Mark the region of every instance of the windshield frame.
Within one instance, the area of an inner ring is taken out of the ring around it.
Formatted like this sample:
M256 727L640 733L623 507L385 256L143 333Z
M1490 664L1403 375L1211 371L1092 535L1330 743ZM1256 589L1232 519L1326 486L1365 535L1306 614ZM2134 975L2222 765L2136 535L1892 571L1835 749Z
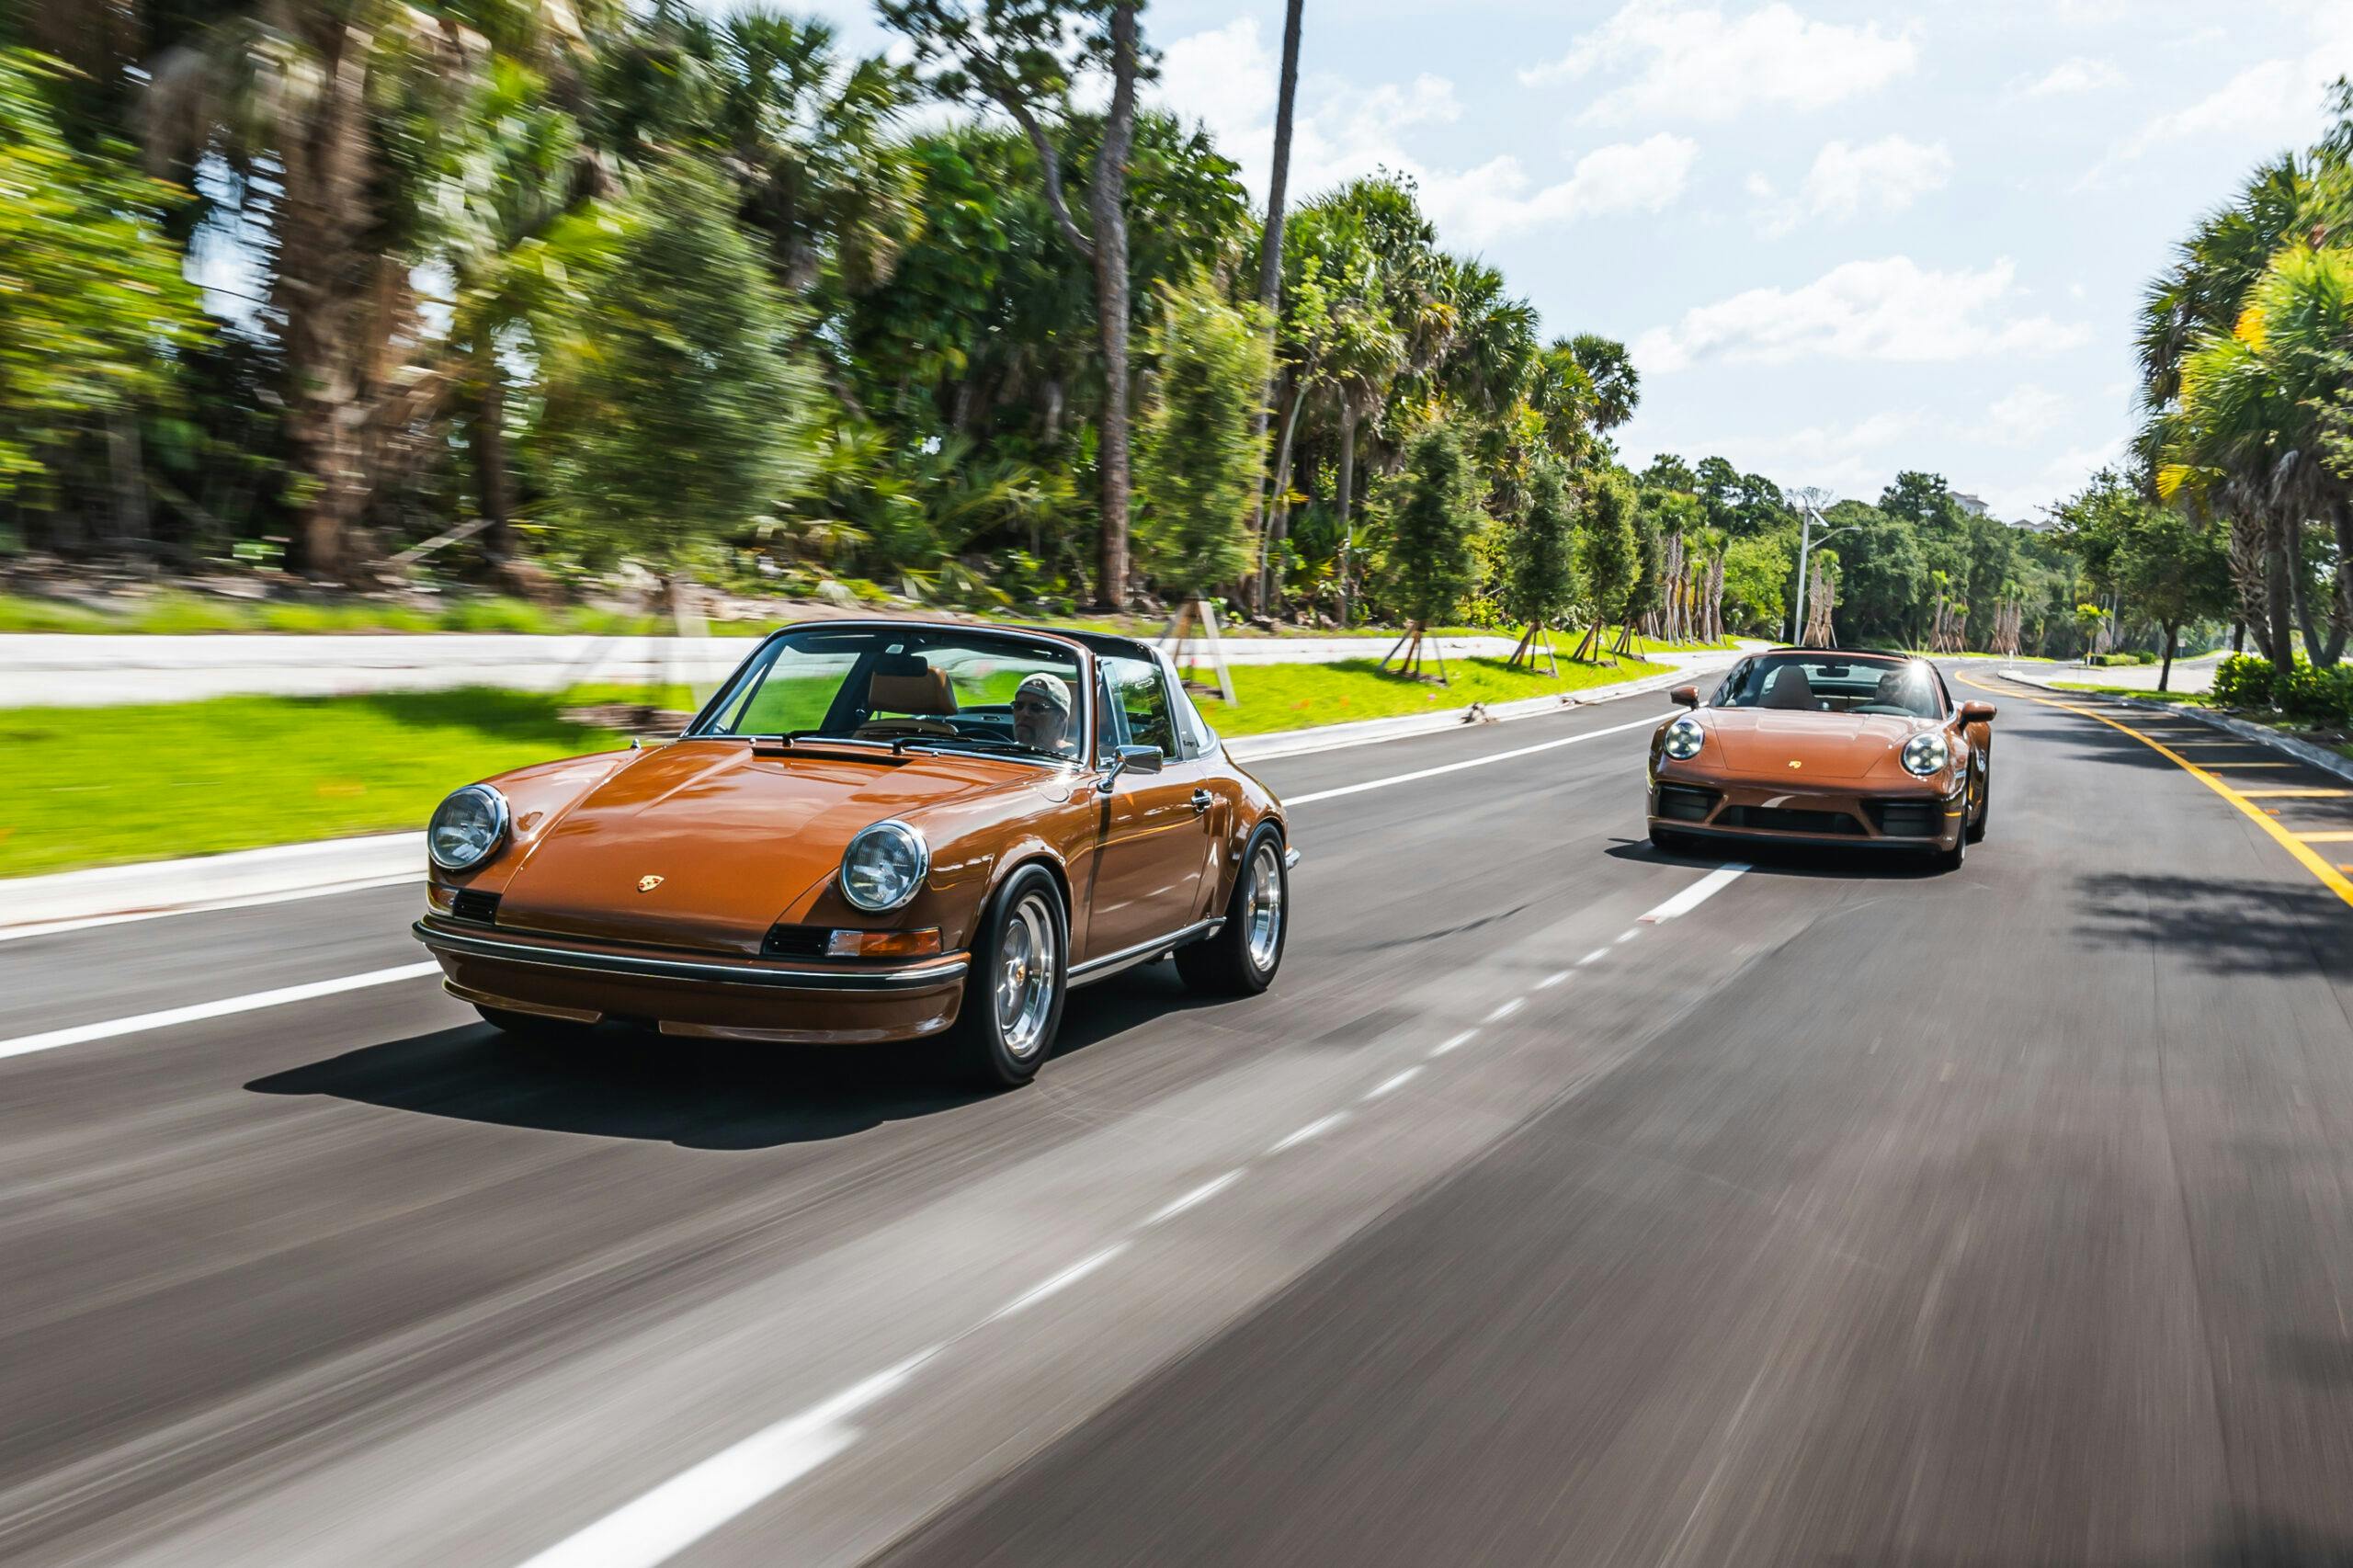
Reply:
M1794 663L1842 661L1851 665L1867 665L1893 670L1916 665L1927 671L1927 686L1939 707L1936 713L1905 715L1917 722L1949 723L1957 710L1941 674L1931 659L1871 651L1783 647L1749 654L1733 666L1709 696L1706 705L1709 709L1803 713L1815 710L1802 709L1765 710L1761 704L1735 704L1730 698L1754 666L1770 662ZM1819 716L1853 711L1833 710ZM1893 718L1894 714L1870 715Z
M766 679L779 646L798 635L860 633L972 639L1072 661L1079 671L1074 693L1090 690L1097 678L1094 652L1076 640L1044 631L927 620L868 619L802 621L778 629L760 640L693 718L680 736L685 740L751 740L774 737L720 731L719 719L754 682ZM1084 767L1096 754L1096 719L1093 703L1081 700L1078 729L1068 757L962 744L956 736L922 736L885 739L828 734L804 737L813 744L989 758L1057 769Z

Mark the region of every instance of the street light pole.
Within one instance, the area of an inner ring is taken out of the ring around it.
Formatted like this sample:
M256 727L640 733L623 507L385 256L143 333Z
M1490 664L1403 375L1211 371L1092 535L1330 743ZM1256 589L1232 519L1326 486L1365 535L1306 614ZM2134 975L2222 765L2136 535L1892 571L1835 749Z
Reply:
M1791 645L1800 645L1803 639L1812 527L1817 522L1826 522L1811 502L1803 503L1801 548L1795 608L1790 641ZM1860 525L1846 525L1837 528L1826 529L1824 536L1825 540L1842 532L1852 531Z

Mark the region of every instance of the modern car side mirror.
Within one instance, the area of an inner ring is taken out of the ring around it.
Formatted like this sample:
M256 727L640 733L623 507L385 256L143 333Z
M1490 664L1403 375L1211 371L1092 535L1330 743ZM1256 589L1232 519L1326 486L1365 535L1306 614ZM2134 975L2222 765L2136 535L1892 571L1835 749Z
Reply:
M1099 790L1108 794L1122 773L1151 775L1161 773L1165 765L1165 755L1161 747L1145 745L1122 745L1116 748L1110 766L1100 781Z
M1967 701L1960 705L1960 718L1963 723L1989 722L1996 717L1997 710L1995 705L1982 701Z
M1669 694L1671 703L1677 706L1696 709L1699 704L1699 694L1696 686L1686 686L1673 688Z

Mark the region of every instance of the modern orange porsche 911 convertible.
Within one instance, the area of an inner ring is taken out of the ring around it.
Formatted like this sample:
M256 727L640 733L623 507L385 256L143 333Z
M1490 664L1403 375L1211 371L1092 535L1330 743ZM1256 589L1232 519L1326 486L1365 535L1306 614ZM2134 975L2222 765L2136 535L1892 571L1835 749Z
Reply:
M1654 734L1649 756L1649 833L1654 846L1673 853L1705 840L1768 840L1898 848L1929 853L1947 869L1960 867L1969 844L1983 839L1990 806L1993 705L1982 702L1955 703L1939 672L1927 660L1891 653L1782 647L1742 660L1703 702L1697 687L1677 687L1670 697L1691 710L1668 722Z
M1194 988L1246 995L1272 982L1285 949L1290 848L1280 802L1227 756L1165 658L1150 646L1112 636L911 621L835 621L785 628L764 640L676 739L526 768L456 790L436 812L429 828L429 911L414 929L445 971L447 988L508 1033L548 1034L610 1019L710 1040L850 1043L945 1034L982 1080L1010 1086L1030 1078L1050 1051L1069 988L1169 955Z

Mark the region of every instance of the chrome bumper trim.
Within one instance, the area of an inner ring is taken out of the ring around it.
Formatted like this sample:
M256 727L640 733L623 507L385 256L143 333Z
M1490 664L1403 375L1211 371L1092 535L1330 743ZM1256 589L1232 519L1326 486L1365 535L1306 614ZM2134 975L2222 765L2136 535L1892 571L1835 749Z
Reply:
M534 967L641 978L694 981L789 990L855 992L882 992L927 988L961 981L970 963L961 956L897 969L853 971L784 969L747 960L698 960L595 952L456 931L420 919L412 926L414 936L430 949Z

